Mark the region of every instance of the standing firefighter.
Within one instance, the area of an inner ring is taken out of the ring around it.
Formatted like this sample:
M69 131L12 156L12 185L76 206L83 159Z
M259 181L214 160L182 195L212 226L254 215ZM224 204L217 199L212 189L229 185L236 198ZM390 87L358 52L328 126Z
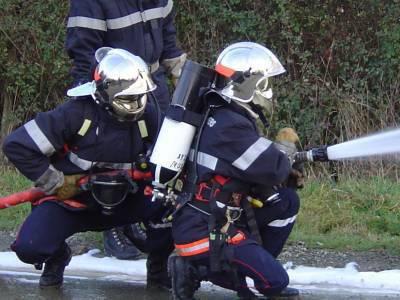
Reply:
M95 51L101 47L110 47L124 49L139 56L150 66L151 76L157 87L154 92L162 111L166 110L170 101L170 96L167 85L167 74L175 82L179 76L186 55L177 45L176 32L174 24L175 13L172 0L125 0L121 1L109 0L70 0L70 7L67 27L66 48L68 55L73 61L72 75L74 79L74 86L91 80L91 63ZM104 248L107 255L114 256L120 259L132 259L140 257L140 253L127 237L134 241L134 244L142 250L148 251L139 245L145 238L142 228L135 224L110 229L104 232ZM158 270L164 259L152 253L147 262L148 271L157 279Z
M70 90L68 94L75 97L51 111L40 113L32 120L16 130L7 137L3 145L4 153L23 175L35 182L36 186L43 190L48 196L40 200L22 225L19 233L11 248L23 262L33 264L38 268L45 264L39 283L41 287L58 286L62 284L64 270L71 258L71 251L65 240L76 232L99 231L137 222L157 221L157 214L162 214L159 205L150 201L143 193L145 183L140 176L134 176L149 148L156 134L158 120L150 95L156 86L151 79L146 63L139 57L121 49L101 48L96 51L97 64L94 81ZM167 229L162 245L159 240L151 251L167 259L174 246ZM87 179L81 191L77 191L76 179L85 175ZM164 268L165 284L169 284L165 267ZM153 232L149 231L150 240Z
M173 0L154 0L150 1L138 0L126 0L122 1L108 0L70 0L70 8L67 28L66 47L68 55L73 59L73 65L72 74L75 84L90 81L92 75L90 71L94 53L99 47L110 47L124 49L139 56L150 66L151 76L157 87L154 92L162 110L166 110L170 101L170 97L167 85L166 75L170 74L174 81L180 76L180 71L187 55L177 46L176 31L174 24Z
M194 195L190 200L180 204L173 220L173 234L177 255L170 258L169 267L172 277L174 299L193 299L193 295L202 280L209 280L221 286L237 291L239 298L248 299L255 297L246 285L245 277L253 278L257 291L267 296L280 295L284 290L286 294L298 294L287 289L289 279L284 267L275 259L276 253L271 254L262 247L250 200L255 197L274 203L292 202L287 198L294 197L293 203L299 200L296 195L285 195L285 191L279 192L271 188L285 182L289 176L291 168L291 160L279 145L259 135L256 123L260 110L256 104L270 99L272 95L268 82L269 78L285 72L284 68L272 52L259 44L247 42L230 45L219 55L215 70L218 76L211 88L202 98L207 108L205 120L195 139L194 155L190 155L194 167L185 168L180 177L183 182L182 191ZM292 209L288 214L296 215L298 207L280 205L281 212L273 216L278 219ZM291 228L284 229L284 236L273 249L279 252ZM260 219L266 222L266 216L261 214ZM196 178L195 184L186 180ZM269 238L264 234L263 239Z

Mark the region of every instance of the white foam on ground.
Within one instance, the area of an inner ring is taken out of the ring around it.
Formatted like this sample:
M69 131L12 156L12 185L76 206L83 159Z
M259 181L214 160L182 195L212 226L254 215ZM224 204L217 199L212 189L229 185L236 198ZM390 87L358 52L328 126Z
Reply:
M321 268L302 266L297 266L293 267L292 263L285 264L290 278L290 286L298 288L301 290L343 292L351 293L400 295L400 270L389 270L378 272L358 272L356 263L349 263L342 268ZM125 260L120 260L110 257L94 257L101 250L90 250L89 252L78 256L74 256L66 270L66 276L72 278L87 279L114 280L119 281L142 282L146 282L146 263L144 259L135 261ZM16 256L14 252L0 252L0 274L39 275L39 271L35 271L32 265L22 263ZM210 283L204 282L201 288L210 289L217 288ZM252 281L248 280L249 284L252 285Z

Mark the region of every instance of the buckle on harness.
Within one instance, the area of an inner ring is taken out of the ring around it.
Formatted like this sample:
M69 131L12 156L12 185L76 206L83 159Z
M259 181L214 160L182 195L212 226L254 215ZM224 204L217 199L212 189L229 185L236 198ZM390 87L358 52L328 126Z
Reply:
M204 201L208 202L212 195L211 196L212 188L209 186L208 186L206 182L203 182L198 185L198 189L195 195L195 199L200 201ZM218 188L215 192L216 195L219 191L219 189Z

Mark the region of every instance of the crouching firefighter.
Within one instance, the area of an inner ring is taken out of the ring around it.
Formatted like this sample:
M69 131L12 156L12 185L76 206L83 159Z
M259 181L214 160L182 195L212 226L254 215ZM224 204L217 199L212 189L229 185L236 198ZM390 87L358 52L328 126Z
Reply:
M169 258L169 270L171 274L173 295L175 299L192 299L202 280L208 280L223 287L237 291L239 297L245 299L256 298L248 288L245 277L252 278L258 291L265 296L279 295L288 285L289 279L284 267L268 252L261 245L252 229L255 221L250 204L252 186L257 185L277 186L286 180L291 170L291 164L287 154L277 148L274 143L260 136L256 124L257 114L252 110L254 97L270 97L271 92L268 83L268 79L285 71L278 59L266 48L258 44L246 42L233 44L224 50L218 58L215 70L205 68L190 78L197 83L197 90L193 91L193 85L188 85L182 99L176 99L180 88L185 82L188 61L184 67L180 81L172 102L172 107L180 101L181 114L167 114L160 132L163 132L164 125L187 132L186 138L191 142L169 156L161 151L163 143L158 138L150 161L156 166L154 187L158 188L154 196L175 203L176 207L172 215L172 229L177 255ZM180 145L185 135L180 133L175 139L162 141L167 144ZM200 75L211 78L208 84L201 85ZM202 121L195 123L196 118ZM186 156L190 157L185 163Z
M44 264L44 269L39 281L40 287L58 287L62 284L64 270L71 259L71 251L65 240L77 232L94 231L103 231L112 227L141 222L157 221L163 214L163 206L144 195L144 188L147 179L151 183L151 174L146 168L146 155L157 133L159 118L153 103L152 91L156 88L150 77L148 67L141 58L121 49L101 48L96 51L97 65L92 82L77 87L68 91L68 95L75 97L51 111L40 113L33 119L10 134L4 141L3 151L20 172L35 183L47 196L36 203L35 207L22 225L17 237L11 247L22 262L33 264L39 268ZM148 274L153 282L158 280L161 285L170 285L167 275L167 259L173 249L173 245L169 227L156 242L158 246L151 249L148 259ZM152 231L148 230L147 234L150 242L152 239Z

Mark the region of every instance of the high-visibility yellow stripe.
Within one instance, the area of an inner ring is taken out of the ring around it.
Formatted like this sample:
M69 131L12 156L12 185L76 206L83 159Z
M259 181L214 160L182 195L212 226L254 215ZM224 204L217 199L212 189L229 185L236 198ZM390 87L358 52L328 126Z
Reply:
M83 136L86 134L90 126L92 121L88 119L85 119L79 131L78 130L78 135Z
M144 120L140 120L139 122L138 120L138 125L140 133L142 138L144 138L148 137L148 132L146 124Z

